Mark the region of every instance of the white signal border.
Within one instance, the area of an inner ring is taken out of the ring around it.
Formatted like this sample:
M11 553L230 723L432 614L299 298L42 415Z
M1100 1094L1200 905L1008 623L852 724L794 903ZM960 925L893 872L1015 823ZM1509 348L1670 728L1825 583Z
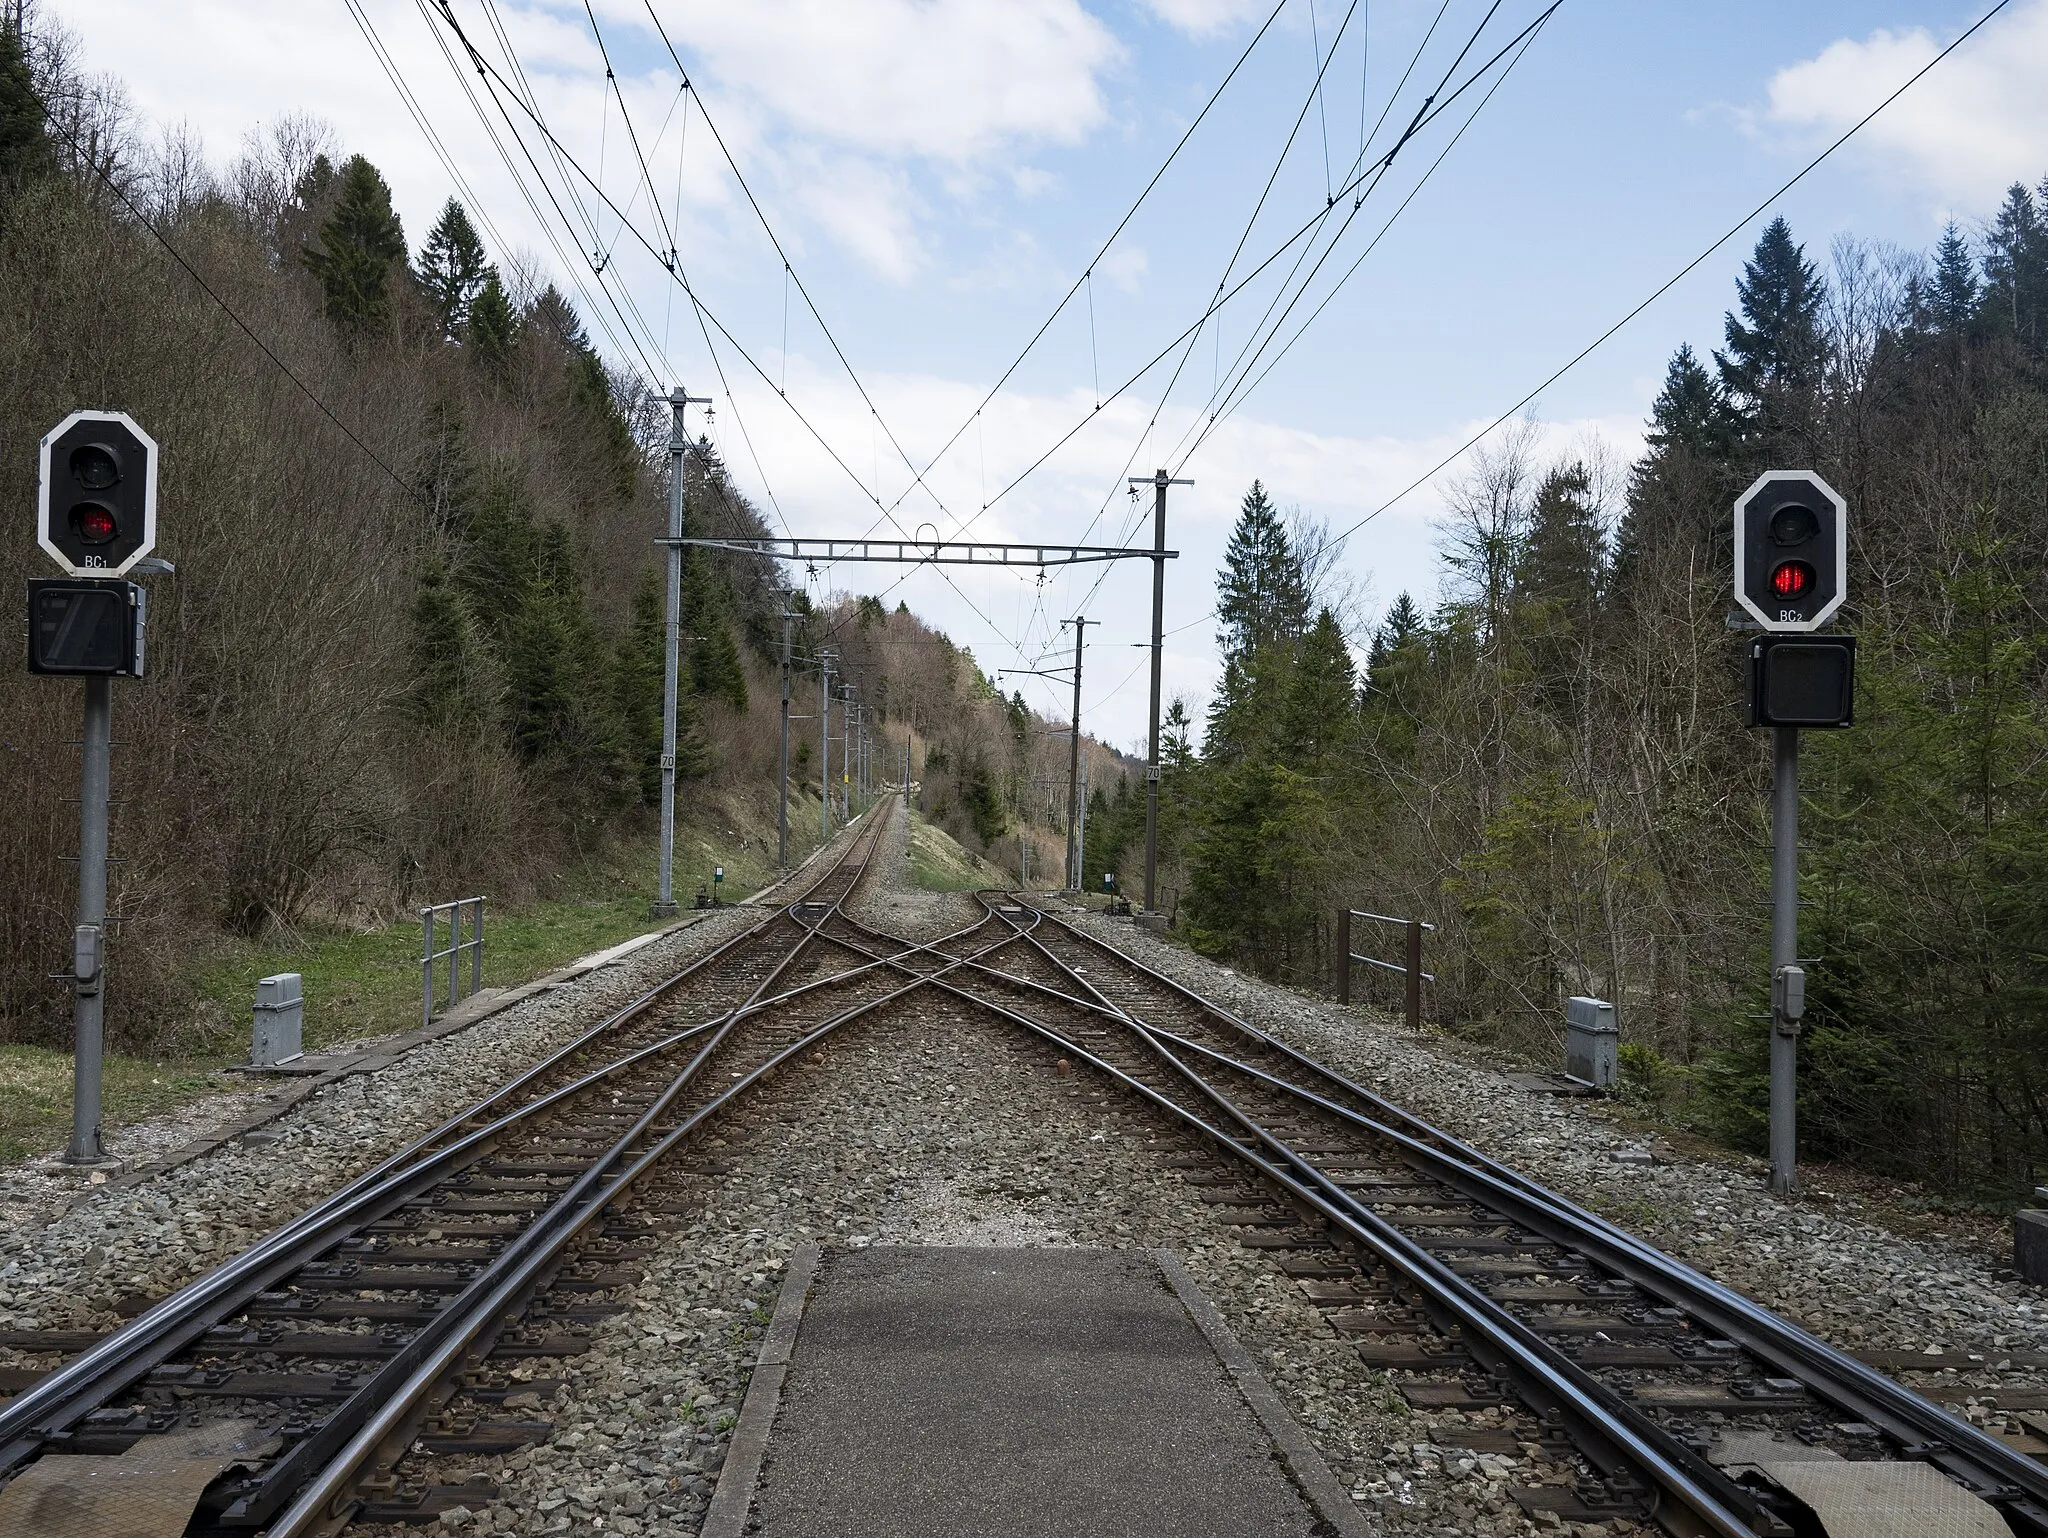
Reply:
M154 548L157 531L157 473L159 450L156 441L124 412L82 410L71 413L41 439L39 449L37 520L37 543L66 574L76 577L117 577L125 575ZM118 566L75 566L54 542L50 495L52 483L52 449L56 441L81 421L119 424L135 437L144 449L144 521L141 544Z
M1847 505L1845 499L1814 471L1803 469L1774 469L1762 473L1734 502L1734 594L1738 603L1769 633L1808 633L1817 630L1838 611L1846 595L1847 557ZM1751 602L1746 594L1744 516L1750 502L1770 483L1777 481L1805 482L1827 499L1835 510L1835 566L1837 580L1835 596L1812 618L1804 621L1788 621L1771 616Z

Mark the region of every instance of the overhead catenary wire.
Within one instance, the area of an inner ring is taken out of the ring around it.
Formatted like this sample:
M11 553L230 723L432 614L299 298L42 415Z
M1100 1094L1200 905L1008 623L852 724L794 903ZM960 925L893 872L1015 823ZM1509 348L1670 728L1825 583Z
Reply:
M1349 27L1352 16L1357 8L1357 0L1347 11L1343 25L1334 39L1329 58L1319 58L1317 75L1297 112L1289 133L1262 188L1261 192L1235 244L1218 285L1218 293L1194 328L1175 339L1119 390L1118 394L1158 363L1185 338L1187 346L1147 420L1143 430L1088 524L1090 532L1106 512L1118 489L1124 486L1133 465L1143 451L1160 419L1200 336L1200 329L1219 313L1222 306L1234 298L1285 250L1285 246L1246 276L1247 280L1226 293L1225 288L1271 192L1299 133L1309 108L1317 99L1317 92L1322 89L1324 75L1334 59L1344 30ZM1438 92L1425 99L1409 129L1397 144L1373 166L1361 168L1364 147L1348 173L1344 194L1353 197L1353 214L1378 183L1376 179L1360 188L1367 176L1385 174L1408 139L1433 117L1431 107L1442 88L1440 84ZM1326 202L1302 229L1297 230L1289 245L1299 241L1305 233L1310 238L1271 301L1259 323L1252 328L1247 344L1263 326L1280 294L1285 292L1301 262L1314 247L1316 234L1326 222L1338 199L1329 191L1326 181ZM1426 50L1447 10L1451 0L1441 0L1439 7L1381 115L1380 122L1375 124L1372 135L1364 141L1367 145L1377 136L1379 128ZM1494 4L1444 77L1447 82L1499 6L1499 0ZM1093 602L1109 575L1107 569L1097 575L1086 593L1075 607L1086 608ZM1118 542L1130 539L1144 517L1144 508L1137 507L1118 535ZM1025 469L1024 476L1032 473L1075 434L1069 433L1055 448ZM1465 90L1462 86L1443 105L1447 107ZM1005 495L1018 483L1014 481L997 495ZM982 507L984 512L994 499L988 499ZM1217 335L1220 349L1220 321ZM1474 78L1484 74L1482 69Z
M378 33L359 0L345 0L352 17L396 91L467 206L472 209L501 252L511 250L510 245L492 218L488 208L465 177ZM577 274L576 264L569 261L550 233L550 239L572 284L581 296L593 322L619 355L639 351L637 344L629 348L632 337L628 327L628 340L622 342L601 308L592 299ZM493 142L517 182L517 172L494 135ZM537 220L542 220L539 211L528 194L526 199ZM457 83L467 87L460 72L456 70ZM489 131L488 119L483 119L485 129Z
M490 117L476 97L462 68L447 47L434 21L431 0L416 0L416 5L458 85L541 232L554 250L565 276L584 300L585 311L612 342L616 352L623 355L630 351L651 376L656 370L625 312L598 274L593 273L606 304L602 306L592 299L580 276L579 266L588 267L588 262L572 261L562 247ZM622 343L603 313L608 306L617 318L627 340ZM553 203L553 193L535 165L534 172ZM495 228L481 202L477 204L480 214L486 219L487 227ZM530 166L534 163L521 143L521 149ZM500 239L500 251L508 249Z
M696 90L657 15L649 4L648 10L681 77L684 89L697 96L699 111L741 187L777 254L782 259L787 281L793 281L821 328L864 403L869 409L871 424L887 437L907 467L911 469L914 475L918 473L880 413L878 408L824 319L802 283L765 214L754 195L730 150L704 103L700 92ZM676 243L673 231L665 228L664 232L668 239L668 258L663 263L673 280L681 282L697 311L701 329L708 313L691 286L683 281L679 263L676 258ZM983 621L997 638L1021 653L1022 649L1001 630L977 604L964 593L950 575L942 571L941 576L953 590ZM638 137L631 124L631 115L622 93L619 93L619 104L634 154L640 165L642 176L651 191L652 187L652 177L645 156L640 147ZM784 387L777 387L774 381L769 379L766 373L737 342L721 323L719 330L743 357L747 357L749 363L768 385L788 404L786 385L786 329L782 366L785 371ZM585 7L594 38L610 73L609 52L592 7L586 0ZM706 338L707 348L712 352L714 363L726 388L728 400L732 405L738 421L738 405L725 378L722 364L716 359L716 349L712 346L707 332ZM630 222L624 212L619 210L599 183L593 185L598 198L621 216L622 231ZM552 139L552 136L536 106L529 103L529 110L542 132ZM942 500L926 488L933 501L946 516L952 516ZM882 508L878 484L868 495L878 508ZM753 453L751 438L741 421L742 437L748 441L750 453ZM634 226L634 233L644 246L646 242ZM812 434L823 444L822 436L812 427ZM884 517L892 523L896 522L885 509ZM566 157L566 151L557 149L558 158ZM859 477L846 467L858 485ZM900 524L895 523L899 533L905 533ZM759 466L758 454L754 454L757 470ZM443 0L443 9L447 10L446 0ZM835 563L827 562L828 568ZM568 157L573 166L573 157Z
M1250 375L1330 256L1358 209L1353 210L1258 346L1241 366L1233 364L1235 380L1219 409L1212 397L1210 418L1175 464L1183 467L1221 422L1227 419L1286 356L1357 271L1446 160L1508 78L1563 0L1556 0L1507 46L1516 52L1453 135L1366 246L1272 359L1253 379Z
M499 86L508 90L559 164L579 176L602 206L619 215L620 207L558 139L535 103L524 99L473 42L454 15L449 0L438 0L439 15L467 54L502 116L511 119L499 94ZM764 367L697 293L680 261L671 266L664 262L673 281L682 288L697 309L701 319L709 322L770 390L775 386ZM801 409L785 401L794 416L838 468L864 492L907 539L909 535L881 503L879 498L872 496L858 474ZM949 585L1005 645L1016 646L990 618L942 572ZM622 232L627 232L660 263L662 254L633 222L622 218ZM544 177L544 187L560 218L568 222ZM527 160L532 164L532 155L516 132ZM429 0L418 0L424 6ZM535 175L541 175L536 164Z
M1351 178L1345 192L1353 199L1355 209L1377 184L1373 183L1361 191L1357 189L1360 169L1364 164L1365 154L1371 143L1376 141L1380 130L1429 46L1450 6L1451 0L1440 0L1440 4L1408 62L1369 134L1364 129L1365 102L1361 97L1361 139L1359 151L1348 174ZM1175 373L1148 420L1138 443L1134 445L1132 453L1127 457L1117 476L1111 481L1109 489L1089 524L1090 530L1106 511L1117 490L1124 485L1132 466L1147 443L1166 405L1174 384L1178 380L1181 369L1177 367ZM1252 229L1289 150L1299 128L1300 114L1298 114L1294 130L1289 135L1274 169L1233 252L1232 261L1233 265ZM1298 271L1301 262L1313 247L1314 241L1312 234L1310 241L1297 256L1288 276L1277 289L1275 300L1269 301L1266 314L1270 316L1272 303L1277 302L1277 294L1285 292L1294 272ZM1326 184L1326 204L1311 223L1313 228L1318 231L1327 220L1336 200ZM1092 602L1107 577L1107 571L1097 576L1079 607L1085 607ZM1142 520L1143 510L1139 509L1120 535L1119 539L1128 539ZM1219 318L1215 331L1220 375L1221 323ZM1383 158L1380 167L1381 175L1392 165L1393 152ZM1320 63L1316 87L1320 88L1322 71L1327 68L1327 63ZM1265 315L1251 330L1250 335L1256 335L1263 324ZM1213 401L1218 380L1212 379L1211 401ZM1189 346L1191 352L1195 342L1191 339ZM1369 36L1364 39L1364 44L1369 44ZM1335 52L1335 44L1333 40L1332 58ZM1226 268L1225 282L1230 269ZM1428 104L1426 100L1423 110L1427 110ZM1349 16L1347 12L1346 23L1348 27ZM1184 368L1186 359L1181 361Z
M1328 209L1319 209L1239 280L1210 303L1196 320L1173 336L1105 396L1105 405L1123 396L1201 328L1209 318L1247 288L1327 219ZM989 507L1001 501L1088 425L1093 413L1074 424L989 499ZM1482 69L1424 109L1401 140L1404 145L1416 132L1434 122L1486 76ZM1398 152L1398 145L1340 186L1338 197L1347 197L1366 182Z
M1167 154L1085 266L1081 277L1077 278L1002 371L972 412L960 423L925 464L927 472L942 459L988 407L1073 300L1088 275L1099 264L1138 213L1286 7L1290 0L1278 0Z
M184 256L119 183L99 156L89 155L70 131L45 112L43 120L65 138L79 162L90 167L112 194L198 287L296 389L411 500L425 503L422 494L383 458L294 370Z
M1531 404L1540 395L1651 306L1830 157L1889 106L2009 6L2013 0L1997 0L1991 8L1754 207L1627 312L1522 397L1439 460L1433 466L1334 537L1340 543L1416 491Z

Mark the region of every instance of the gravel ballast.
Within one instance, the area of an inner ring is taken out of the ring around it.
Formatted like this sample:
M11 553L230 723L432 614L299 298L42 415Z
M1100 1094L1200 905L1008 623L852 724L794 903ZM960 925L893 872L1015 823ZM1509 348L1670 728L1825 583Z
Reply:
M79 1186L80 1177L25 1165L0 1173L0 1204L10 1216L0 1240L0 1328L111 1328L124 1300L162 1296L317 1201L676 971L680 966L766 916L761 909L732 907L599 969L535 995L454 1034L418 1046L387 1068L332 1082L261 1128L191 1162L149 1177L134 1186ZM168 1127L200 1133L288 1091L281 1086L207 1102L169 1121ZM117 1148L162 1153L176 1140L155 1125L124 1130Z
M1331 1065L1408 1111L1641 1235L1714 1278L1757 1299L1842 1349L1962 1354L1981 1358L1983 1372L1951 1372L1914 1385L1931 1397L1968 1406L1972 1387L2042 1380L2040 1372L1998 1372L2011 1353L2048 1351L2048 1290L2021 1281L1966 1248L1899 1234L1861 1214L1858 1196L1783 1200L1770 1194L1754 1159L1685 1157L1619 1125L1606 1102L1533 1092L1507 1073L1471 1064L1404 1026L1311 995L1250 980L1118 919L1090 913L1076 925L1239 1014L1241 1018Z
M708 1502L790 1256L805 1241L856 1248L874 1244L1155 1247L1175 1251L1313 1438L1360 1510L1390 1533L1507 1535L1541 1531L1505 1493L1509 1483L1572 1483L1580 1470L1527 1440L1516 1456L1465 1453L1456 1440L1471 1424L1535 1435L1534 1423L1510 1411L1418 1415L1336 1335L1295 1283L1216 1220L1186 1176L1219 1171L1156 1112L1035 1039L968 1007L925 994L914 1009L860 1021L777 1077L697 1153L716 1167L667 1182L663 1196L682 1194L689 1215L649 1261L624 1314L594 1326L588 1353L533 1369L563 1386L535 1410L556 1425L548 1441L511 1456L410 1457L404 1475L418 1484L458 1485L479 1476L498 1485L498 1500L444 1516L447 1526L480 1533L694 1535ZM968 897L901 890L901 826L891 858L853 907L868 922L906 938L930 939L969 923L979 912ZM1584 1536L1635 1531L1619 1524L1582 1527ZM354 1538L404 1531L357 1526Z
M1506 1493L1509 1485L1573 1482L1574 1462L1534 1442L1535 1424L1517 1411L1412 1411L1263 1253L1244 1249L1187 1177L1218 1172L1162 1115L988 1014L927 992L893 1015L863 1018L776 1076L693 1150L694 1170L665 1179L659 1199L675 1205L620 1313L592 1324L585 1354L516 1365L512 1378L537 1385L505 1409L553 1424L547 1439L510 1455L410 1455L400 1473L415 1485L490 1479L498 1496L445 1513L440 1528L483 1534L696 1534L788 1259L800 1243L1156 1247L1179 1254L1370 1520L1391 1534L1502 1535L1560 1531L1530 1520ZM1987 1357L1981 1373L1946 1376L1935 1396L1967 1402L1975 1385L1999 1382L1999 1353L2044 1345L2041 1292L1996 1278L1980 1261L1849 1215L1774 1201L1731 1161L1618 1165L1609 1154L1641 1145L1585 1103L1533 1095L1394 1026L1234 975L1119 921L1089 916L1081 924L1421 1115L1625 1224L1845 1346L1969 1348ZM277 1121L278 1142L228 1148L127 1191L96 1198L0 1248L0 1324L104 1326L123 1293L163 1291L283 1219L760 914L738 909L409 1056L383 1072L336 1085ZM932 938L974 919L971 898L906 890L902 820L855 912L903 937ZM1508 1433L1517 1453L1470 1454L1459 1440L1475 1427ZM1636 1530L1615 1522L1576 1528L1577 1538ZM420 1531L357 1525L356 1538Z

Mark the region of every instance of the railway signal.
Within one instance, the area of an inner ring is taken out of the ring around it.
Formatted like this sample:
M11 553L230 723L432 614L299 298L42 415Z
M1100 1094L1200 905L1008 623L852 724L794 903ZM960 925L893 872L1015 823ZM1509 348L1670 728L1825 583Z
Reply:
M142 674L144 591L138 584L121 579L29 579L28 670L31 674L117 677L138 677Z
M89 1166L101 1163L101 1073L107 944L106 885L110 792L111 678L142 676L144 591L122 577L144 560L156 543L158 447L154 440L123 412L77 411L67 417L40 440L36 540L67 577L28 581L27 667L32 674L82 676L84 682L77 906L71 946L74 1005L74 1108L67 1163Z
M156 536L156 490L158 451L155 441L123 412L80 411L72 413L43 438L40 444L37 542L67 574L76 577L108 577L124 575L153 548Z
M1769 632L1812 632L1839 610L1844 597L1847 538L1846 502L1816 473L1802 470L1772 470L1761 475L1735 503L1735 597L1752 618Z
M1752 642L1748 663L1749 726L1773 732L1771 1015L1769 1114L1770 1186L1781 1195L1793 1191L1796 1168L1796 1044L1805 1010L1805 975L1798 955L1797 866L1800 729L1845 727L1853 723L1854 637L1812 634L1838 611L1846 594L1847 504L1818 474L1807 470L1771 470L1758 477L1734 503L1734 596L1765 634Z

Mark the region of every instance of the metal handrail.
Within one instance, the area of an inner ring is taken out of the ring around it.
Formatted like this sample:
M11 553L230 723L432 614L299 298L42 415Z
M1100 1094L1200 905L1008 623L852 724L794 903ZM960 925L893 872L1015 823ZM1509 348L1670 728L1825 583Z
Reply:
M470 953L470 996L480 991L484 951L484 896L478 896L420 908L423 931L422 977L423 993L423 1025L432 1023L435 997L434 964L445 957L448 962L448 1008L452 1009L461 998L461 953ZM443 949L435 948L436 915L449 914L449 945ZM462 939L462 917L464 908L473 909L471 939Z
M1435 932L1436 926L1426 921L1391 916L1344 908L1337 913L1337 943L1336 988L1338 1003L1349 1005L1351 964L1356 963L1403 975L1406 980L1405 1011L1410 1030L1420 1029L1422 1008L1422 983L1436 984L1436 976L1422 970L1422 936L1424 932ZM1404 960L1397 964L1372 956L1356 954L1351 948L1351 921L1355 918L1400 927L1405 931Z

